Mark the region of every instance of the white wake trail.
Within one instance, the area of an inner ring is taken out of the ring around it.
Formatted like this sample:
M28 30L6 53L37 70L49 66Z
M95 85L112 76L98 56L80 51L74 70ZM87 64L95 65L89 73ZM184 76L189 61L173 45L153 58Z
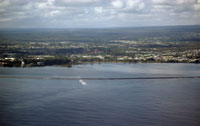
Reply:
M86 83L86 82L81 79L78 81L84 86L88 85Z

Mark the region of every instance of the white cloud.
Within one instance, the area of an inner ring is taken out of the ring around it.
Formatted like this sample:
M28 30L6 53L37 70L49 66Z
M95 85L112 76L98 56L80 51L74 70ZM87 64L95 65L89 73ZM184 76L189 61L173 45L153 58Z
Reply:
M4 22L11 21L13 19L11 18L2 18L1 20L0 18L0 22Z
M152 3L155 4L168 4L173 1L167 0L152 0Z
M199 9L200 11L200 3L194 5L194 9L198 11ZM200 12L199 11L199 13L200 13Z
M38 3L37 7L42 9L47 7L48 5L48 3Z
M123 2L120 0L114 0L116 1L112 1L111 4L114 8L122 8L123 6Z
M68 3L90 3L100 1L98 0L63 0L63 2Z
M132 8L138 5L140 2L139 0L129 0L126 2L126 6L129 8Z
M153 5L154 4L158 4L165 5L163 4L168 5L178 5L189 4L193 4L197 3L197 0L152 0Z
M61 13L60 12L59 10L54 10L49 12L48 12L44 14L44 17L52 17L57 15Z
M11 3L10 2L9 0L1 0L0 3L0 8L2 8L7 6Z
M144 3L140 3L138 7L138 10L140 10L144 9L145 5Z
M96 13L102 13L103 12L103 8L101 7L96 7L94 8Z
M100 1L101 0L58 0L54 2L56 4L54 5L63 6L80 6L85 5L83 6L88 6L92 4L94 4Z
M41 26L50 27L52 26L57 27L80 27L93 27L100 26L104 27L109 26L126 26L149 25L156 25L177 24L181 22L187 24L187 22L196 24L200 24L200 0L11 0L0 0L0 27L24 27L43 27Z
M198 1L196 0L176 0L176 4L180 5L183 4L194 4Z

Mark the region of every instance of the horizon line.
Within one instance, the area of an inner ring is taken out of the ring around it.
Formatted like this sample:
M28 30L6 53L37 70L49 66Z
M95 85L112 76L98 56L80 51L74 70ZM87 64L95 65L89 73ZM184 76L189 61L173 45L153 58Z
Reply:
M184 27L195 26L200 26L200 24L195 24L191 25L159 25L143 26L122 26L116 27L118 26L114 27L62 27L64 28L58 27L20 27L6 28L0 27L0 29L108 29L123 28L146 28L150 27L148 28L155 27L182 27L186 26Z

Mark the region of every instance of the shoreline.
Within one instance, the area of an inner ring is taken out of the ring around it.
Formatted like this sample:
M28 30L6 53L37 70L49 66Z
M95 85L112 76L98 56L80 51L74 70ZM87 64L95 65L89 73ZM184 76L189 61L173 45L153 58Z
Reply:
M42 67L55 66L62 67L66 67L70 68L76 65L80 65L89 64L93 65L94 64L111 64L109 63L118 64L200 64L200 63L190 62L128 62L114 61L111 61L107 62L88 62L74 63L60 64L44 65L28 65L20 66L18 65L14 66L16 65L10 66L6 66L0 65L0 67L8 67L12 68L10 67L21 68L27 68L38 67Z

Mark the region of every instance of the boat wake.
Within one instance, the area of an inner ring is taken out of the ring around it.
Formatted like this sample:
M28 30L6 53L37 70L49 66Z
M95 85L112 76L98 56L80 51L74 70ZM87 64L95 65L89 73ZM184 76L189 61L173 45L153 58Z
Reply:
M86 82L81 79L78 81L82 84L80 85L86 86L87 85Z

